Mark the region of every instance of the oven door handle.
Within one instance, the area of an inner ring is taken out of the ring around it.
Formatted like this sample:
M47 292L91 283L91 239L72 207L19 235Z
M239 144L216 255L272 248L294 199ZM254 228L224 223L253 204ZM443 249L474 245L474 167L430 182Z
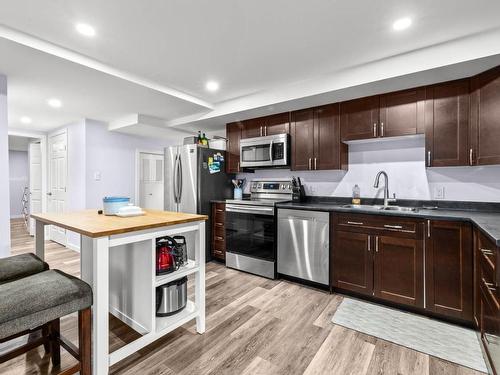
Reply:
M253 214L258 214L272 216L274 215L274 207L266 207L246 206L238 205L226 204L226 212L244 213Z

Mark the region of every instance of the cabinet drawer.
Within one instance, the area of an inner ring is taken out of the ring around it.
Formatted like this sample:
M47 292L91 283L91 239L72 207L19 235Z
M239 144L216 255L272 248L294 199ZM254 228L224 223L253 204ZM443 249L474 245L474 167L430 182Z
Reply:
M217 219L216 219L213 224L214 231L219 229L223 231L225 230L225 223L222 221L217 221Z
M422 232L422 222L401 217L368 215L364 214L341 214L337 216L337 225L344 230L362 230L363 232L374 233L384 233L384 232L397 234L407 237L418 237Z
M225 239L225 231L224 227L216 227L214 228L213 237L214 241L224 241Z
M215 258L224 259L225 259L225 252L214 247L212 249L212 254Z
M480 233L479 236L479 251L480 259L481 263L484 263L486 267L490 267L493 273L496 271L497 257L497 249L495 244L487 238L484 234Z

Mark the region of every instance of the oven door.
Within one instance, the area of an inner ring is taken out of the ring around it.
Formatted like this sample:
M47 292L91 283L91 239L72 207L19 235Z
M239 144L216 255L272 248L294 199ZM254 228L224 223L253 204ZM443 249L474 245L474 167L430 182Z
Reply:
M226 204L226 246L227 252L233 253L274 262L275 258L274 236L275 230L274 207L231 204Z

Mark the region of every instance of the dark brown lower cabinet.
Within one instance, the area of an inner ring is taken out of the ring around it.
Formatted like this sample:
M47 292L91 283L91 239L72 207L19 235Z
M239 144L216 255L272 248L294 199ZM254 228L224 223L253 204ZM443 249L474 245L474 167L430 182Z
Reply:
M426 302L427 310L443 315L472 322L473 316L473 266L474 262L473 255L472 230L470 223L447 221L437 221L431 220L428 224L428 230L426 246Z
M225 260L226 247L225 234L225 203L221 202L212 203L211 230L212 234L211 243L211 254L213 258L220 260Z
M367 295L372 295L373 291L373 260L371 252L371 237L369 234L343 231L336 231L334 235L333 268L334 272L333 276L334 282L334 286L340 288Z
M332 266L332 279L334 287L376 297L391 302L417 307L424 307L423 288L423 222L404 218L388 218L366 215L344 215L340 214L333 217Z
M417 307L424 307L424 297L423 293L424 289L423 256L423 240L415 238L404 238L387 235L380 235L375 238L374 275L374 296L392 302Z

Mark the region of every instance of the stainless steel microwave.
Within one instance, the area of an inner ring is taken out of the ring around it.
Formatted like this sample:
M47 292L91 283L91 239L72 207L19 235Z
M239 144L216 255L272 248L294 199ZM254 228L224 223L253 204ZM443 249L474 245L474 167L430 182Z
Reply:
M240 166L243 168L266 167L281 167L289 165L289 149L290 143L288 134L278 134L278 135L241 139L240 142Z

